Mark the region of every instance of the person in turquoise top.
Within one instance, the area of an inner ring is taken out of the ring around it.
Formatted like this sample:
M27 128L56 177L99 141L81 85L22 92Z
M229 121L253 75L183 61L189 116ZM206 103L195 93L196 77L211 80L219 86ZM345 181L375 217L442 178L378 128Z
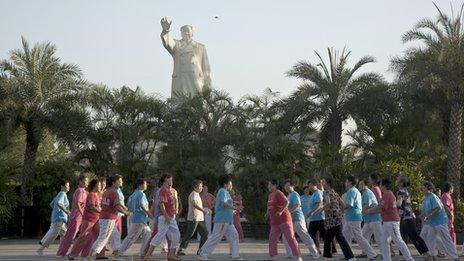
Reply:
M378 206L378 202L376 197L374 193L369 188L365 181L361 180L358 184L358 188L362 194L362 210L364 225L362 228L362 234L369 242L373 235L375 240L375 241L381 250L386 246L383 240L383 235L381 213L368 214L367 211Z
M353 237L359 245L362 250L367 256L370 259L375 259L377 256L377 254L370 244L368 240L362 235L361 225L362 219L362 197L360 191L356 187L358 180L353 176L349 176L345 181L346 195L343 201L344 205L345 213L345 224L346 228L343 229L344 236L347 238Z
M310 221L309 226L309 233L315 242L318 249L320 249L320 245L319 238L324 238L325 234L325 229L324 225L325 213L323 209L323 192L317 187L319 184L319 180L313 179L308 182L308 188L312 194L310 200L310 208L307 214L306 214ZM319 232L319 237L317 236Z
M225 236L230 245L232 259L242 260L239 254L239 238L238 233L233 223L233 211L242 209L234 204L229 192L233 189L232 178L231 174L219 177L219 189L217 193L215 204L215 208L214 225L212 233L208 237L206 241L199 251L199 260L208 260L208 258L212 253L217 245L222 239Z
M70 214L69 207L69 201L66 194L70 188L68 180L61 180L59 186L60 184L60 191L51 202L50 205L52 207L51 222L50 228L46 234L39 242L40 246L36 253L41 256L42 256L45 248L48 248L51 243L60 235L61 239L64 236L67 230L66 222L68 221L68 215Z
M144 192L147 188L147 181L143 178L138 178L135 184L136 188L128 200L128 209L132 212L132 216L128 217L131 221L131 225L126 236L121 245L121 247L118 251L118 257L124 257L126 252L132 244L134 244L140 236L142 240L140 251L140 256L144 256L146 242L150 239L151 231L147 223L147 219L148 217L152 218L152 214L149 210L148 201L145 193Z
M306 217L310 209L310 200L311 198L309 186L305 186L304 190L304 194L300 196L301 206L302 211L305 217ZM309 226L309 220L310 219L306 218L306 225Z
M302 210L301 205L300 197L298 193L294 189L294 183L290 180L286 180L284 184L285 191L287 192L288 196L287 196L289 204L288 205L288 209L290 213L292 218L293 226L294 231L306 246L313 258L319 258L320 255L313 240L309 234L306 225L305 217ZM292 251L284 235L283 238L286 249L287 255L291 255Z
M425 182L423 186L424 198L421 207L421 216L420 216L425 224L421 233L421 236L425 241L432 255L437 256L437 243L442 245L440 247L446 251L443 251L455 260L459 260L456 248L452 240L448 230L448 219L442 203L438 196L433 193L435 186L430 182Z

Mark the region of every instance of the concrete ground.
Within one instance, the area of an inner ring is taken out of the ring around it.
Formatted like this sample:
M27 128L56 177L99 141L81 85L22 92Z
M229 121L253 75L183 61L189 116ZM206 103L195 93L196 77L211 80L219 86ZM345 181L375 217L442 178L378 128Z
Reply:
M36 251L39 246L37 240L29 240L0 240L0 260L69 260L66 258L59 258L55 256L58 245L56 240L50 247L44 251L44 256L37 256ZM247 240L240 244L240 253L244 260L271 260L268 255L268 245L266 241ZM210 259L211 260L230 260L228 244L223 242L218 245ZM110 260L139 260L138 251L141 243L136 243L127 252L130 256L126 258L110 258ZM198 242L192 242L187 250L187 255L182 257L182 260L197 260L195 254L198 247ZM166 260L165 255L160 253L159 249L156 248L154 256L151 260ZM314 260L308 255L308 251L304 245L300 245L303 255L303 260ZM282 244L279 244L279 260L293 260L284 258L285 251ZM415 248L411 244L410 249L412 250L415 260L425 260L419 256ZM339 253L335 254L333 259L326 260L342 260L341 250L338 248ZM355 245L353 248L356 255L361 253L359 246ZM392 260L404 260L403 258L396 256ZM85 260L82 258L76 260ZM359 260L368 260L366 259L358 259Z

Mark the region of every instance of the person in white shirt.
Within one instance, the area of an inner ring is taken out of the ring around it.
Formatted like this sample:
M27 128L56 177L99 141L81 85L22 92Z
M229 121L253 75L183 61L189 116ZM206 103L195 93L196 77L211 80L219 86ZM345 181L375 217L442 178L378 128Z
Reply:
M193 180L193 190L190 194L188 200L187 228L179 248L178 255L185 255L184 251L188 246L189 242L192 237L196 232L200 234L200 239L199 250L203 246L207 239L208 235L205 224L204 219L205 213L208 213L208 210L204 209L202 204L202 200L200 194L203 188L203 184L201 180Z

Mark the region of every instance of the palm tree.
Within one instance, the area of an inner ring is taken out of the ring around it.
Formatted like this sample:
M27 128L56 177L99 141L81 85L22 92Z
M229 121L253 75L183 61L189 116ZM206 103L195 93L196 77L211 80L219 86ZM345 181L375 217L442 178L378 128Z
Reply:
M86 90L85 94L87 103L85 105L90 112L91 126L87 132L86 143L80 146L74 160L82 162L87 159L89 169L100 176L110 175L114 170L118 170L130 181L141 175L147 176L155 155L157 147L161 140L162 130L165 111L165 102L155 96L146 94L138 87L132 89L126 86L113 90L101 85L94 85Z
M80 69L75 65L61 62L55 54L56 50L55 46L50 43L40 43L31 47L24 37L22 40L22 49L11 51L9 59L0 62L0 71L7 81L3 89L7 106L2 107L5 116L12 127L24 129L26 136L26 142L23 167L21 178L21 193L20 202L23 207L32 205L32 188L36 166L37 152L42 140L45 131L49 131L67 145L71 145L82 138L82 128L87 122L86 113L78 107L79 93L85 86Z
M347 65L350 52L346 52L344 48L341 53L330 48L327 50L329 60L327 64L320 54L315 52L320 61L316 64L302 61L297 63L287 74L288 76L295 77L303 81L296 92L293 93L288 100L288 106L293 113L293 117L298 121L302 119L305 124L321 124L321 128L320 139L321 149L330 151L334 155L338 154L341 148L342 142L342 123L351 116L353 104L356 100L355 98L362 96L365 90L372 86L384 84L381 75L374 73L357 73L360 68L367 64L374 62L374 58L370 56L366 56L362 58L351 68ZM355 105L359 106L364 106L366 110L376 105L372 103ZM335 165L340 160L336 160Z
M430 88L431 92L436 92L443 100L442 105L447 111L449 116L447 178L452 184L456 184L454 196L456 200L460 199L461 146L462 132L462 117L464 97L464 50L463 5L457 15L449 16L445 14L435 5L438 11L438 16L436 20L428 19L424 19L418 22L413 29L407 32L403 36L403 42L419 41L424 45L408 50L404 57L394 59L392 63L394 68L399 74L398 76L400 80L413 81L418 85Z

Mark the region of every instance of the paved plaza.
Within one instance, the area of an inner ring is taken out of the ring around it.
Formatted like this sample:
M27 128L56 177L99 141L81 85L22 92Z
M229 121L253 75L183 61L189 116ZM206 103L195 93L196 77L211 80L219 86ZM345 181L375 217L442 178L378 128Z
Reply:
M29 240L0 240L0 260L69 260L66 258L59 258L55 256L58 246L57 241L48 249L46 249L42 257L37 256L35 251L38 247L38 240ZM246 240L245 243L240 243L240 252L244 260L271 260L268 255L268 245L266 241ZM222 242L216 249L214 255L211 256L210 260L230 260L228 245L226 242ZM138 251L140 246L140 242L131 247L127 253L130 256L126 258L110 258L110 260L140 260L138 257ZM195 254L198 246L198 242L192 242L187 250L187 255L181 258L183 260L197 260ZM299 248L303 251L303 260L313 260L308 254L308 250L301 243ZM165 255L160 253L159 249L156 249L154 257L150 260L166 260ZM285 251L282 244L279 244L279 257L283 260L292 260L284 257ZM410 248L413 252L415 260L424 260L418 254L414 247L410 244ZM334 255L334 259L326 259L329 260L343 260L342 255L339 253ZM360 249L355 244L354 249L356 255L361 253ZM398 256L397 256L392 259L395 260L405 260ZM359 260L368 260L366 259L358 259ZM83 259L75 259L78 260L85 260Z

